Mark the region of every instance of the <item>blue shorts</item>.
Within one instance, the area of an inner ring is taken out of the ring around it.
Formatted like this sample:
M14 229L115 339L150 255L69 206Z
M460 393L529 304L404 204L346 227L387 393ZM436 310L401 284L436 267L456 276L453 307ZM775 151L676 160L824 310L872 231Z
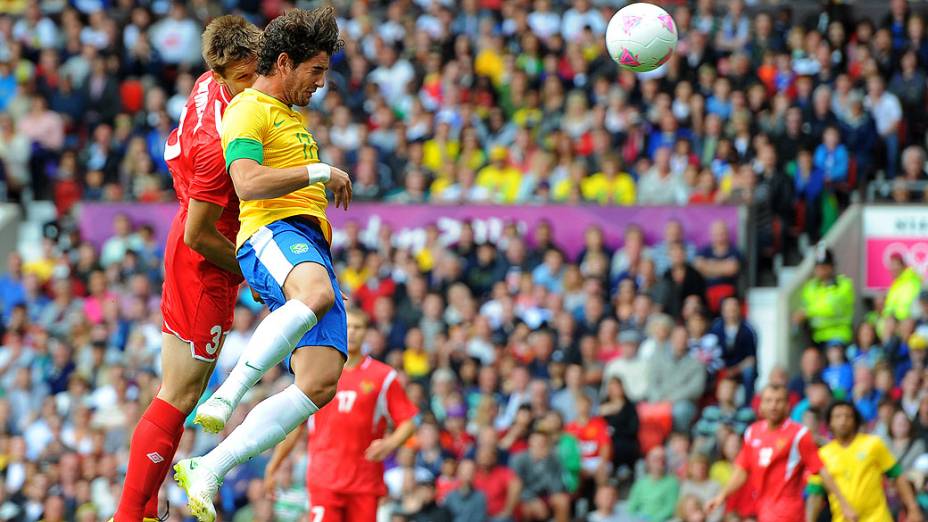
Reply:
M251 288L255 290L272 312L287 302L283 289L284 282L292 269L300 263L310 262L319 264L327 269L334 293L334 304L315 326L302 337L296 345L297 348L308 346L328 346L334 348L347 357L347 315L333 265L329 245L318 226L299 218L287 218L262 227L238 249L237 258L244 276Z

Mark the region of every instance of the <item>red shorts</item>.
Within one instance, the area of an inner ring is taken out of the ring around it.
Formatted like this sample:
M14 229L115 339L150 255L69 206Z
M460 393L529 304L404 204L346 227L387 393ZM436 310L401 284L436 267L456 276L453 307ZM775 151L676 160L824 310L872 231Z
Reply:
M167 240L165 254L165 279L163 287L161 311L163 319L162 331L175 335L189 344L193 358L209 362L216 360L219 350L226 334L231 328L241 277L225 271L209 262L200 254L187 247L183 242L184 215L179 213L172 224Z
M309 490L310 502L309 522L375 522L377 518L377 513L379 501L379 496L371 494L347 493L336 492L331 490L311 487Z

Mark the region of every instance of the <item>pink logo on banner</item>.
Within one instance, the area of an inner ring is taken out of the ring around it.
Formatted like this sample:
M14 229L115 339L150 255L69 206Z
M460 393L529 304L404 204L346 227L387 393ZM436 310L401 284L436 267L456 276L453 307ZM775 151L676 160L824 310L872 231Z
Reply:
M866 287L877 289L887 289L891 285L893 277L888 268L891 257L896 254L902 255L907 264L924 278L928 273L928 239L922 238L906 238L875 238L867 239L865 244L866 254Z

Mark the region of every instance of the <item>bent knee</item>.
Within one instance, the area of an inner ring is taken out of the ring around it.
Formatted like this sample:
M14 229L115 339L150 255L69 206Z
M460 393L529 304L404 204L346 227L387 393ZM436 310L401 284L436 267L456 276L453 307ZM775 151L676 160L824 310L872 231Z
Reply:
M303 295L296 297L316 314L317 318L320 318L328 312L334 304L335 300L335 296L334 291L331 285L327 284L314 288Z
M163 383L157 394L158 398L170 404L183 413L188 414L193 411L199 401L201 394L201 390L188 388L173 389Z
M321 408L330 402L336 394L338 377L334 379L316 379L306 382L297 381L297 385L303 392L319 408Z
M289 299L296 299L302 302L312 310L320 318L331 309L335 302L335 292L329 274L324 266L314 263L303 263L295 268L288 277L284 285L285 296Z

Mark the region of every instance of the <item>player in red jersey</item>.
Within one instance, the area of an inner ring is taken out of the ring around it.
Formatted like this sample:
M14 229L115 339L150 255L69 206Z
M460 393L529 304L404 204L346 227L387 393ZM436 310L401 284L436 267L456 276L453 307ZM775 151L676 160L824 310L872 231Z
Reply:
M163 329L162 342L163 379L157 395L140 420L132 436L127 474L120 502L114 517L116 522L157 519L158 492L170 467L183 431L184 420L196 405L206 386L226 333L231 327L234 306L242 276L235 255L233 242L238 231L238 201L230 178L226 172L219 132L221 117L232 97L251 85L256 77L256 55L261 31L239 16L222 16L211 22L202 35L203 57L210 70L198 78L181 115L178 127L169 137L165 146L165 157L174 181L174 187L180 206L169 231L165 254L165 277L162 300Z
M418 408L409 400L393 368L361 353L361 342L368 322L363 312L356 309L347 314L347 344L348 358L339 380L333 404L321 409L308 422L292 432L276 449L265 470L265 490L272 494L276 487L273 476L309 426L307 485L310 498L310 519L314 522L372 522L376 520L379 499L388 492L383 480L384 468L382 461L414 434ZM389 436L385 436L388 424L396 427Z
M749 480L758 495L756 500L757 522L799 522L812 520L804 508L803 494L805 476L818 473L827 489L836 495L848 520L857 520L857 516L820 460L817 447L806 427L788 419L788 393L785 387L770 384L763 391L761 397L761 413L763 419L752 424L745 432L743 446L736 460L733 475L721 493L707 504L706 511L710 513L723 504L728 496L735 492Z

